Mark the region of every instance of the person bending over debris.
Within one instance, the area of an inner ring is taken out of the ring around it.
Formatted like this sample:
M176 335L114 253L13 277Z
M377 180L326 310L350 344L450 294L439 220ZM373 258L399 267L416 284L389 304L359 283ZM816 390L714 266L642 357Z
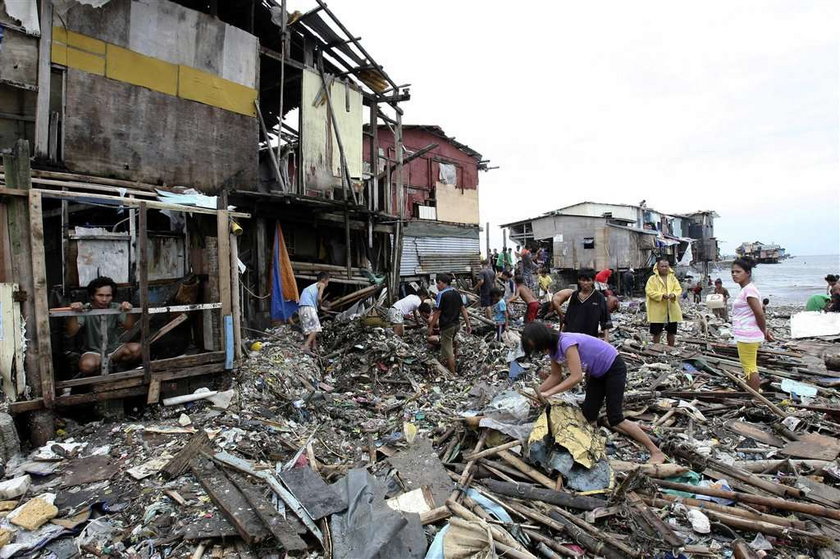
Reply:
M757 351L764 340L770 341L774 339L766 324L766 319L761 303L761 296L757 288L752 282L751 272L755 264L751 258L738 258L732 263L731 272L733 281L740 286L741 290L733 302L732 315L733 336L736 341L739 358L748 385L757 391L760 386L760 380L757 364Z
M674 346L678 323L682 321L682 313L678 299L682 291L680 284L670 267L669 261L665 258L660 258L654 267L653 274L648 280L645 288L647 315L654 343L659 343L663 329L667 332L667 342L668 346Z
M389 321L395 333L401 337L404 335L404 317L413 314L414 319L417 324L422 324L418 312L418 310L422 303L422 299L425 298L425 292L419 290L417 294L411 294L395 302L390 308L388 314Z
M141 358L141 345L137 343L120 343L119 338L122 331L130 330L135 324L137 315L125 313L133 309L131 302L125 301L118 304L113 301L117 286L111 278L102 276L92 280L87 287L90 303L73 302L70 306L71 311L81 312L90 310L117 309L123 313L97 316L70 316L65 323L65 333L68 338L74 338L81 330L83 334L82 353L79 363L79 370L82 376L91 376L99 373L101 368L101 353L103 342L105 342L105 352L110 362L116 364L136 364Z
M602 293L594 289L594 270L580 270L578 274L578 290L565 289L557 292L552 299L552 305L553 309L561 319L563 326L563 331L573 333L580 333L595 337L599 336L599 325L605 341L608 341L608 331L612 326L607 300ZM562 304L569 300L567 311L564 318L562 310Z
M436 284L438 291L435 308L430 325L430 332L438 325L440 330L441 353L447 367L451 373L456 374L456 363L454 349L454 341L460 326L460 315L464 318L467 333L471 332L470 318L466 308L463 303L460 293L455 289L451 287L452 279L451 275L445 273L436 275Z
M322 329L318 315L318 309L323 297L323 293L330 280L330 274L327 272L319 272L316 278L316 282L305 288L301 294L298 312L305 340L301 348L303 352L311 355L317 346L317 335Z
M506 301L508 306L513 302L520 299L527 304L527 309L524 321L526 323L532 322L536 319L539 308L539 302L530 288L526 285L525 280L522 275L515 275L514 282L516 287L513 296Z
M643 430L635 423L623 417L623 401L627 370L624 361L613 346L597 338L583 334L557 332L542 323L536 322L524 326L521 336L522 349L528 354L535 352L545 352L551 357L551 373L538 388L544 398L567 391L580 383L586 373L586 396L581 406L584 417L592 423L596 422L601 408L606 400L607 419L610 426L645 447L650 454L649 464L663 463L666 457ZM562 378L562 363L569 368L569 376Z

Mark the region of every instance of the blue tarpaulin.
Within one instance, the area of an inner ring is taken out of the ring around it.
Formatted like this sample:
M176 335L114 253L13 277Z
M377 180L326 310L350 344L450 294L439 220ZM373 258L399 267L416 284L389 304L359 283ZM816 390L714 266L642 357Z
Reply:
M288 298L290 293L297 293L297 286L284 286L284 275L286 281L294 281L294 276L288 269L285 275L283 269L284 264L290 268L290 264L283 237L282 229L278 223L275 234L272 263L271 319L277 321L288 321L298 310L298 301Z

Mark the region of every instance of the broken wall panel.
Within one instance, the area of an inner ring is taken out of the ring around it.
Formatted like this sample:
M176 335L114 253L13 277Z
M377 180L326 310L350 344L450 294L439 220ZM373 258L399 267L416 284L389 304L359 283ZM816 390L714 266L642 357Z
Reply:
M15 142L21 138L33 141L34 135L36 104L36 92L0 83L0 150L11 149Z
M76 172L135 180L156 184L187 185L212 193L227 185L247 190L255 188L257 167L257 121L252 118L73 69L67 68L67 83L64 155L66 166Z
M323 191L341 187L341 167L340 152L328 111L326 98L323 94L322 80L317 72L307 69L302 72L301 123L301 161L306 189L310 190ZM334 80L330 88L331 100L351 179L361 179L363 170L362 159L363 148L362 143L363 106L361 93L354 88L338 80Z
M176 279L181 278L186 274L185 265L185 244L183 238L167 236L168 237L150 236L148 245L149 257L145 264L148 268L148 276L150 281L166 279Z
M457 223L479 224L479 200L477 188L470 189L462 188L456 185L450 185L439 182L436 185L435 194L438 220Z
M34 88L37 84L38 48L38 38L23 33L14 29L3 27L2 32L2 41L0 41L0 80L7 83L18 84Z

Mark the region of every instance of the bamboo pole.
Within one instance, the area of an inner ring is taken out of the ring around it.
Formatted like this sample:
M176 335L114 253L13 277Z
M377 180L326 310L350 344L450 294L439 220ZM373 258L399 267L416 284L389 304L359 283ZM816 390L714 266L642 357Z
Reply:
M836 520L840 520L840 510L828 508L820 505L790 501L785 499L740 493L713 488L696 486L656 479L650 480L656 485L663 488L684 491L694 494L700 494L715 497L720 497L738 502L763 505L782 510L788 510Z
M514 440L482 451L464 456L464 459L468 461L473 461L477 460L498 454L500 452L513 448L522 444L519 440Z
M805 529L806 525L804 521L790 519L782 517L719 504L711 501L707 501L665 494L660 494L657 498L641 496L642 500L650 506L657 507L669 506L677 503L681 503L687 506L705 510L712 510L734 516L739 516L747 519L758 520L781 526L801 529Z
M472 474L472 471L478 461L474 460L470 460L467 464L462 473L455 488L450 495L449 499L456 501L461 495L462 488L465 488ZM473 453L480 452L483 447L488 434L488 430L483 430L480 435L478 440L473 450Z
M526 463L522 460L506 450L498 453L498 456L506 462L531 478L535 481L548 488L554 490L556 486L556 482L541 472Z

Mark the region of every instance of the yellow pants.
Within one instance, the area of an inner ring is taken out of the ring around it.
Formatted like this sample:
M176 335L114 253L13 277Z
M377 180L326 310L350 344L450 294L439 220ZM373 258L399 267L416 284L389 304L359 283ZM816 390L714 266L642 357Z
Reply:
M749 378L754 374L758 374L757 357L757 353L761 343L757 342L748 343L742 342L737 342L737 347L739 358L745 377Z

